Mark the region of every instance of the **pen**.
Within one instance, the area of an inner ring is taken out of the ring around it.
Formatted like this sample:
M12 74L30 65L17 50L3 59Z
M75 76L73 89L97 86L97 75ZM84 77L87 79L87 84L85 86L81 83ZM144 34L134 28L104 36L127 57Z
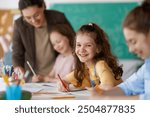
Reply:
M13 66L10 66L9 72L9 76L12 76L13 70L14 72Z
M34 75L35 77L36 75L36 74L32 67L31 66L28 60L27 63L30 69Z
M59 74L57 74L59 79L61 82L63 86L66 90L68 92L69 92L69 88L68 90L65 84L61 78Z

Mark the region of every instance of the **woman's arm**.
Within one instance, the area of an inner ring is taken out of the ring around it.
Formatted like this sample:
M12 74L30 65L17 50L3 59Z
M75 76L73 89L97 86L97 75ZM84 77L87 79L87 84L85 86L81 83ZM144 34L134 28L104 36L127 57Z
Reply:
M120 89L122 88L120 88L116 86L117 87L114 87L110 89L105 88L107 87L104 88L108 90L101 89L100 86L98 90L96 88L98 87L92 88L88 88L89 92L90 90L91 95L90 99L94 99L105 100L135 100L139 99L139 96L138 95L134 96L125 96L124 92Z

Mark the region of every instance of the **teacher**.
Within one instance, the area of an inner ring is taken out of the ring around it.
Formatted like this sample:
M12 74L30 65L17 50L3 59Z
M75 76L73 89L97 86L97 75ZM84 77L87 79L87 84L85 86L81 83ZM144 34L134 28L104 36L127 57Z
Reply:
M49 38L48 32L50 32L51 28L57 24L67 24L72 28L69 22L63 13L58 11L50 10L46 10L46 6L44 0L19 0L19 4L18 2L20 13L21 11L21 16L16 20L14 25L13 42L12 60L13 66L15 70L19 70L23 73L28 69L29 71L29 68L26 63L26 61L29 61L31 65L37 74L43 75L48 74L52 67L55 60L57 54L56 53L53 49Z

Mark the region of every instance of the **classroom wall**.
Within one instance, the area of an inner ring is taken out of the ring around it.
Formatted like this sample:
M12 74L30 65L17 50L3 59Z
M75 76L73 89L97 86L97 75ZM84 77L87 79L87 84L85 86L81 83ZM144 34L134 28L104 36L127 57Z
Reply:
M110 44L111 44L111 49L114 55L116 55L119 59L120 66L121 65L123 65L123 69L124 71L123 76L123 80L127 79L133 72L135 72L142 63L142 61L140 60L133 54L128 51L128 48L125 41L122 29L122 24L123 20L128 12L139 4L138 2L108 2L102 3L104 2L101 2L97 3L53 3L55 4L49 6L49 10L50 9L58 10L64 12L67 17L75 30L75 31L79 29L81 25L86 24L87 24L90 22L94 22L103 28L104 30L108 35Z
M49 7L49 9L59 10L60 11L64 12L67 17L75 30L76 32L80 27L81 25L91 23L89 22L93 22L99 25L108 35L110 44L111 44L112 52L120 59L136 59L136 56L133 54L129 53L128 48L125 41L122 29L122 23L127 13L136 6L139 4L137 2L133 2L131 3L66 3L62 4L60 3L56 3Z
M108 3L113 2L139 2L139 3L144 0L45 0L46 4L46 6L49 6L50 4L57 3L83 3L92 2L92 3L107 2L107 3L110 2ZM17 9L18 7L18 1L20 0L0 0L0 9Z

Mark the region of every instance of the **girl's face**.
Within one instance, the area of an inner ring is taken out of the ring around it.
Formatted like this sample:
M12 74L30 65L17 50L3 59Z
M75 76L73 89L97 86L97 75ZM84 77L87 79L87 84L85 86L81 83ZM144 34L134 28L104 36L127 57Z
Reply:
M148 35L144 35L143 33L139 33L135 31L128 28L124 28L124 33L128 47L130 52L132 52L136 54L143 59L149 58L150 56L150 31Z
M76 39L76 45L75 52L81 62L88 64L90 64L94 62L93 57L94 59L95 53L96 55L97 48L96 44L93 38L92 38L86 33L84 34L77 34Z
M28 7L22 10L22 14L24 18L25 21L28 22L28 23L36 28L39 28L43 26L45 21L44 10L44 8L42 7L40 8L36 6L30 6L32 7Z
M70 54L70 53L72 50L70 46L69 41L67 37L57 32L52 32L50 35L50 40L55 50L59 53L65 55Z

